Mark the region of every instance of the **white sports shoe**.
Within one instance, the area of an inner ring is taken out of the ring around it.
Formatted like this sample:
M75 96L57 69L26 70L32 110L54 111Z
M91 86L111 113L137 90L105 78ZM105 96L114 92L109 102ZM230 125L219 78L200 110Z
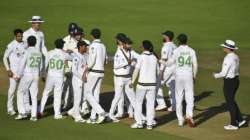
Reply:
M16 114L16 113L13 109L12 111L8 111L8 115L12 116Z
M184 125L184 121L183 120L179 120L178 123L178 124L179 127L183 127Z
M66 112L68 113L67 114L72 117L74 116L72 111L70 110Z
M239 124L239 127L241 127L246 124L247 121L245 120L244 119L243 121L239 122L238 126Z
M157 121L155 120L152 121L152 126L156 126L157 125Z
M115 123L119 122L120 120L116 118L115 117L110 115L109 118Z
M123 116L123 114L118 114L118 113L113 117L118 118L122 118Z
M240 129L236 126L230 125L224 126L224 129L227 130L236 130Z
M96 124L96 120L89 119L85 122L88 124Z
M155 109L156 111L160 111L166 109L168 107L165 105L158 105Z
M58 116L54 116L55 121L56 120L65 119L67 117L60 115L56 115Z
M97 124L100 124L104 122L105 118L105 116L103 115L99 115L98 119L96 121Z
M82 118L76 118L73 120L77 123L85 123L87 121Z
M143 125L141 124L135 123L130 126L132 129L142 129L143 127Z
M169 112L172 112L176 110L171 106L167 109Z
M27 115L23 114L19 114L16 118L15 116L15 120L22 120L28 117Z
M36 122L37 120L37 118L36 117L32 117L31 116L30 121Z
M152 130L153 128L153 126L151 125L147 125L147 130Z

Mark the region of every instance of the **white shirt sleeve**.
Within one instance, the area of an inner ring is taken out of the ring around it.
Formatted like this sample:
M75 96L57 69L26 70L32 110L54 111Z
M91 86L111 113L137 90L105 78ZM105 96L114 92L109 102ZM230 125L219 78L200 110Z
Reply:
M121 54L117 53L116 54L114 57L114 69L119 69L124 67L128 65L128 62L127 61L123 61L121 57L122 57Z
M192 64L193 68L193 77L195 78L197 74L198 70L198 64L197 59L195 51L192 57L193 65Z
M42 47L41 45L42 49L42 53L45 57L47 53L48 52L46 47L45 44L44 35L41 31L41 33L43 37L42 41L41 39L42 43Z
M141 58L139 58L137 63L135 67L135 69L132 76L132 83L134 83L139 73L141 67L142 61L142 56L139 57Z
M17 77L21 77L23 74L26 64L28 56L28 54L26 50L24 56L22 59L19 66L17 74Z
M11 69L10 68L9 64L8 59L13 50L12 50L11 46L8 45L6 50L5 51L3 59L4 65L7 71Z
M84 72L80 73L79 72L80 66L79 62L80 63L78 59L76 58L74 58L73 61L72 67L72 71L73 75L79 78L80 79L82 79L83 73Z
M45 70L46 70L49 64L50 58L50 53L47 53L45 57Z
M221 78L226 76L231 66L230 60L229 62L226 58L225 58L223 62L222 69L220 73L213 74L215 75L214 76L217 80L217 78Z
M88 69L90 69L94 66L96 62L96 56L97 58L96 54L97 56L96 50L97 49L92 46L90 46L89 49L89 53L88 64L87 62L88 66Z

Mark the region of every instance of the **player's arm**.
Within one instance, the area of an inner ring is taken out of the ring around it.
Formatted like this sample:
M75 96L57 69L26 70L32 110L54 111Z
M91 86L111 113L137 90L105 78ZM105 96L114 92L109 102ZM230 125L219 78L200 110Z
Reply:
M193 77L195 80L198 70L198 64L196 55L194 52L193 56L192 61L193 59L193 65L192 63L193 69Z
M124 63L121 58L121 57L122 56L117 53L114 57L114 69L119 69L123 68L128 65L128 63L124 61Z
M94 47L90 46L89 54L88 63L88 69L94 68L92 67L94 66L96 62L96 58L97 56L96 51Z
M12 52L12 50L10 46L7 46L7 50L6 48L3 58L4 65L7 71L11 70L10 69L9 63L8 59L10 55Z
M48 52L47 49L45 45L44 34L42 33L43 38L42 43L42 53L45 57Z
M226 76L231 66L231 63L225 59L224 59L221 72L217 73L214 74L214 76L217 80L217 78L221 78Z
M24 56L22 59L18 68L17 76L17 80L18 79L22 76L27 62L28 56L28 54L26 50Z
M84 72L80 73L79 71L80 67L79 65L79 61L76 57L75 59L74 57L72 67L72 71L73 75L79 78L80 79L82 79L83 73Z
M131 83L132 81L131 85L133 85L134 84L136 79L137 79L141 66L142 63L142 59L140 58L137 63L135 67L135 69L132 76L132 80Z

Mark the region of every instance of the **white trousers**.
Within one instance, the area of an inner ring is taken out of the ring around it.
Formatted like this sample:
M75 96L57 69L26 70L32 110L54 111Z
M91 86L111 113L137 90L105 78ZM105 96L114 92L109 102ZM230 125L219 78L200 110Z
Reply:
M155 115L155 111L154 107L155 103L155 95L156 89L148 88L150 89L144 88L138 88L137 86L136 93L136 102L135 115L135 119L138 124L142 124L143 119L142 112L142 106L145 95L146 97L146 117L147 125L152 125Z
M193 78L190 74L190 76L185 76L181 75L183 76L176 76L176 83L175 87L176 93L176 114L179 121L183 121L184 119L182 109L183 108L182 105L183 98L185 99L186 103L186 117L191 117L192 119L193 115L194 99L194 91Z
M45 88L43 92L41 103L41 107L40 112L43 113L47 100L49 96L49 94L53 89L54 91L54 95L53 93L54 99L54 115L55 117L61 114L61 101L62 95L63 81L63 77L58 77L48 76L46 80Z
M111 107L109 113L110 116L113 116L116 108L119 103L119 101L120 101L122 97L124 101L124 96L123 91L125 91L125 93L127 96L133 108L135 108L135 94L132 87L131 89L129 86L129 85L131 82L131 78L116 77L115 75L114 79L115 89L115 95L113 100L112 101Z
M24 75L21 79L18 87L17 94L17 106L19 114L24 114L26 113L25 106L25 102L24 98L26 92L27 94L29 89L30 92L31 100L31 115L32 117L36 117L37 115L37 101L38 87L39 77L37 76Z
M170 102L173 109L177 108L176 107L176 103L175 90L175 80L173 80L169 81L169 82L165 84L168 88L169 91L168 92L170 98ZM158 90L156 97L157 104L162 106L166 106L165 100L164 99L164 95L162 87L161 86Z
M99 103L99 98L101 85L103 78L104 77L99 77L94 75L90 72L87 76L87 80L86 84L84 84L84 95L86 99L92 108L91 113L90 119L95 120L96 118L96 114L104 114L105 112L104 110Z
M13 101L14 97L14 94L18 83L17 82L14 78L9 78L9 86L8 93L7 106L7 110L8 112L13 111L14 111Z
M73 76L72 81L73 89L74 97L74 101L72 109L70 109L70 112L73 112L73 116L76 118L81 118L80 111L80 106L83 94L83 84L82 80L78 79L78 78Z

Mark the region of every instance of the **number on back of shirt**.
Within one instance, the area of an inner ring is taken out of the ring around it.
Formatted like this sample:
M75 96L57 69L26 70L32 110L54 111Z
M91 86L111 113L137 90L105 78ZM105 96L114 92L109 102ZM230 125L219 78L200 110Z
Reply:
M32 68L38 68L41 62L41 57L39 56L32 56L28 59L30 60L29 67Z
M49 64L49 68L52 69L61 70L62 69L64 64L63 60L59 59L52 59L54 58L50 59Z
M189 55L182 55L178 57L178 65L179 67L188 66L190 67L192 63L191 62L191 56Z

